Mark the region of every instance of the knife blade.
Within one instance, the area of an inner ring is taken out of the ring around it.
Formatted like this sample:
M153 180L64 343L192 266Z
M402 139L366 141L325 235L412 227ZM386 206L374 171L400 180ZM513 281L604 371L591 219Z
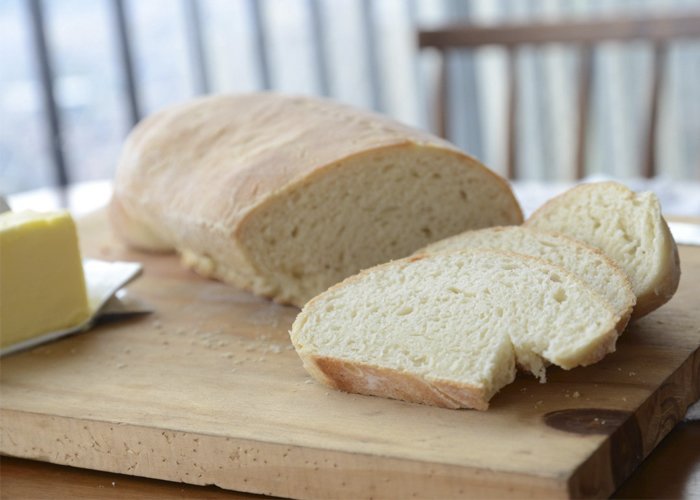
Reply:
M668 222L668 225L677 244L686 245L700 246L700 224L687 223L683 222Z

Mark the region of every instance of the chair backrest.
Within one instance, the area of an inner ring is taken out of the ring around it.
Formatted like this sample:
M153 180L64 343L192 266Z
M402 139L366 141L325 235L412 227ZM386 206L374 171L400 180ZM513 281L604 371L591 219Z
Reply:
M700 37L700 12L690 14L661 17L601 19L551 24L518 24L487 26L468 24L452 24L432 29L418 30L418 44L420 49L437 49L442 57L438 78L436 106L437 130L442 137L447 137L448 110L447 65L445 58L447 52L457 49L473 49L485 46L503 46L508 53L507 170L507 177L517 178L515 150L517 137L516 126L518 75L516 61L518 47L525 45L564 44L578 46L579 58L578 112L575 163L575 177L581 179L585 174L585 151L590 97L594 70L593 59L594 47L597 43L610 41L627 42L643 40L653 44L652 83L647 117L641 144L645 148L640 173L646 177L653 177L656 172L656 153L655 142L660 91L662 86L667 44L673 40Z

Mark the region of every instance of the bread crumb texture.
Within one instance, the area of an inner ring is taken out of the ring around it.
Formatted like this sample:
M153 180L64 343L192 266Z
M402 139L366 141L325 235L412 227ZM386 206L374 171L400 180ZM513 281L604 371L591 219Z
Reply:
M301 305L330 286L364 268L406 256L429 243L469 229L522 223L522 212L506 181L444 140L376 114L321 99L260 93L234 96L210 96L159 112L143 121L128 137L116 173L111 213L114 230L129 245L146 250L175 250L180 254L184 265L207 277L215 278L281 302Z
M596 362L614 349L617 336L615 326L619 318L603 298L565 269L535 258L492 250L464 250L438 253L420 258L409 258L378 266L347 279L310 301L296 319L290 332L293 344L310 374L326 385L342 390L446 407L486 409L490 399L499 389L513 381L517 365L543 378L546 365L552 363L567 369Z
M680 264L676 244L662 215L659 201L655 194L648 192L636 193L615 181L580 185L551 200L535 212L526 222L527 226L564 233L600 249L614 261L628 276L637 301L631 317L638 318L651 312L670 300L677 289L680 278Z
M636 301L628 276L619 266L601 251L589 245L561 234L546 231L524 226L511 226L507 227L495 227L472 231L468 231L434 243L417 252L430 253L471 248L494 249L513 252L539 258L564 268L576 275L607 301L621 318L617 331L621 332L626 325Z

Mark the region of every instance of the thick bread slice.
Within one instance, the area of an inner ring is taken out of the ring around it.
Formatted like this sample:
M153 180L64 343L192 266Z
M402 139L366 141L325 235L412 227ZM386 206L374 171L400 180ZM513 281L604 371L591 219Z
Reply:
M308 302L291 327L291 339L308 372L321 382L336 389L446 407L486 409L490 398L501 388L514 379L516 362L537 375L543 376L545 363L552 363L567 369L596 362L614 349L617 337L615 326L619 319L605 300L568 271L536 258L498 251L473 249L406 258L369 269L336 285Z
M507 226L468 231L431 244L415 253L432 253L470 248L497 249L537 257L564 268L576 275L609 302L620 319L616 329L621 333L629 320L636 299L627 276L614 262L601 251L584 243L557 233L538 230L534 228L519 226Z
M601 249L625 271L630 279L637 302L632 314L632 319L641 317L653 311L671 299L678 287L680 276L680 263L676 244L662 215L658 198L651 192L635 193L623 185L615 182L602 182L578 186L549 201L535 212L526 223L530 227L561 232Z
M186 264L205 276L216 278L282 302L300 305L326 288L361 269L407 255L433 241L470 229L520 223L523 216L507 182L450 144L434 136L376 115L326 100L261 93L248 95L207 97L160 112L140 123L127 139L116 175L111 213L116 232L130 245L147 250L178 250Z

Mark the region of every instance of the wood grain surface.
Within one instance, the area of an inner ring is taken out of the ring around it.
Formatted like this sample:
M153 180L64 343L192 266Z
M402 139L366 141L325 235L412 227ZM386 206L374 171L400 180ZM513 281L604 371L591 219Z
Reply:
M225 490L212 486L197 486L96 471L4 456L0 458L0 499L15 499L52 500L56 498L89 499L95 498L128 500L184 498L191 499L224 499L233 500L271 497ZM700 421L679 423L614 494L611 498L700 498Z
M489 412L455 411L331 391L309 380L290 344L286 333L298 310L272 304L225 285L201 279L180 268L176 257L132 253L111 239L102 213L83 220L80 229L85 254L91 257L143 261L146 273L128 289L132 295L152 304L157 313L123 322L102 324L92 331L2 359L0 378L0 453L92 469L259 493L299 497L443 497L463 494L501 496L514 491L520 497L610 495L683 415L688 404L700 397L700 312L697 307L700 294L700 248L681 248L683 275L678 295L661 309L632 325L620 340L617 352L591 367L569 371L550 369L547 385L523 375L493 398Z

